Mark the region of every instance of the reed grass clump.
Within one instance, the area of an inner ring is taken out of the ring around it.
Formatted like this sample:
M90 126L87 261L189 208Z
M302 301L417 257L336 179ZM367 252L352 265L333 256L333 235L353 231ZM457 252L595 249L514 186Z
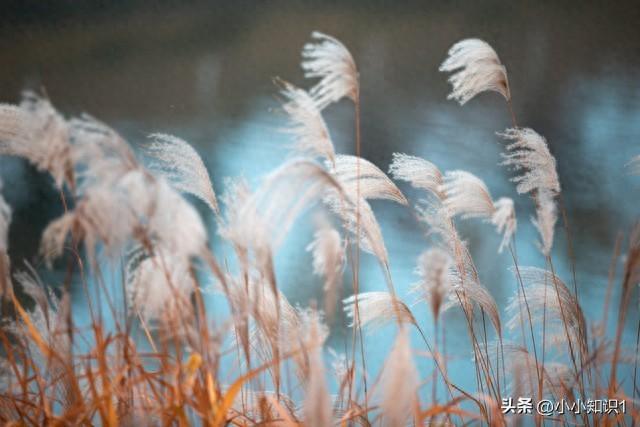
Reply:
M582 310L575 275L572 286L565 284L554 267L553 243L559 212L571 247L556 161L542 135L517 125L506 69L493 48L483 40L469 39L455 43L439 70L451 73L451 98L463 105L483 92L496 91L506 100L512 127L498 134L507 141L501 163L515 172L516 192L531 195L536 214L531 221L540 234L538 246L545 265L521 266L515 248L517 224L515 206L524 200L493 196L481 178L462 170L442 171L429 160L395 152L388 173L361 156L359 71L353 56L338 39L315 31L301 53L303 74L316 82L307 90L277 79L287 123L281 127L295 154L252 189L243 179L228 180L218 194L202 159L190 144L171 135L153 134L138 155L117 131L89 116L66 118L44 97L27 92L19 105L0 105L0 154L24 158L53 177L64 212L43 231L39 257L50 267L65 270L63 285L54 292L30 264L11 266L6 232L11 225L11 207L0 197L0 296L3 300L0 416L3 425L320 425L626 425L640 418L636 405L636 359L621 343L633 290L640 279L640 227L629 233L626 255L620 239L613 259L625 259L614 338L606 332L609 297L605 302L602 322ZM389 253L370 200L395 203L412 212L431 238L416 262L416 281L409 296L398 294L391 271ZM314 239L306 247L314 259L300 285L315 275L323 280L324 305L294 306L283 293L273 260L296 219L312 205L317 211ZM458 222L473 219L493 225L502 238L495 252L510 252L514 297L503 311L483 283ZM552 416L504 411L505 399L528 395L535 403L546 397L574 403L591 399L625 400L626 414L565 411ZM464 389L449 374L450 359L468 355L447 353L447 315L456 309L464 321L473 358L467 359L477 387ZM336 152L322 112L344 98L354 104L354 156ZM363 334L376 335L383 327L395 330L394 342L380 372L369 372ZM327 348L326 341L340 303L351 323L343 354ZM361 286L361 253L370 253L381 267L382 289L364 290ZM218 233L209 234L198 211L182 196L186 193L197 197L208 207ZM88 307L88 323L74 316L72 287ZM208 292L223 297L229 312L221 313L205 308ZM423 193L423 198L410 202L393 180L407 182ZM620 378L621 365L633 364L633 378ZM427 359L432 375L421 376L422 357ZM214 241L226 248L220 256L212 251ZM350 296L339 302L345 284ZM612 273L608 295L616 284Z

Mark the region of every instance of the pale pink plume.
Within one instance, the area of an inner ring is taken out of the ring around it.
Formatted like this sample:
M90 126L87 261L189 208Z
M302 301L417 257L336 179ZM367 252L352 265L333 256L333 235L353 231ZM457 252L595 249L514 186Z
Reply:
M414 363L408 331L407 327L400 327L393 348L387 358L383 368L379 383L381 390L381 400L380 405L384 426L405 426L409 420L413 418L412 415L417 407L418 399L419 373Z
M304 411L305 425L316 427L322 427L332 425L333 403L327 385L325 377L325 369L322 354L322 347L328 334L327 328L321 321L319 314L314 309L309 309L301 312L301 316L302 327L300 331L301 338L306 340L307 349L306 351L308 368L306 378L306 392L304 402Z
M441 198L440 187L443 182L443 176L439 169L432 163L422 158L401 153L393 153L393 159L388 171L394 179L409 182L415 188L422 189L433 193L436 197Z
M440 66L439 71L453 73L449 78L449 82L452 86L452 92L448 95L448 99L453 99L463 105L478 94L487 91L494 91L500 93L508 102L511 98L506 70L495 51L489 44L479 39L465 39L454 44L448 52L448 57Z
M39 170L48 172L52 175L57 186L61 187L64 183L74 186L73 169L69 132L67 122L55 109L47 99L42 98L31 92L24 92L22 102L18 105L0 104L0 154L16 156L24 158L35 165Z
M556 168L556 160L550 152L546 140L532 129L526 128L511 128L498 135L514 142L507 144L507 152L502 154L503 160L501 164L511 166L513 170L523 172L511 180L517 183L517 191L521 194L531 192L535 190L540 191L547 190L553 195L560 193L560 185Z
M495 225L498 233L503 233L503 238L497 252L502 252L503 247L507 245L517 226L513 201L508 198L502 198L495 203L492 198L486 185L481 179L466 171L449 171L445 175L440 191L445 197L442 203L450 216L460 215L464 218L480 218Z
M154 134L150 135L152 142L144 147L145 153L153 159L149 167L153 172L164 177L179 191L193 195L203 201L214 213L218 213L218 204L209 174L202 159L193 147L185 141L174 136L163 134Z
M162 179L153 177L142 169L130 171L111 185L95 185L87 190L74 209L48 225L43 234L41 245L41 252L47 260L52 260L62 254L67 235L71 233L76 240L83 239L91 260L95 260L95 250L98 244L102 242L109 256L116 256L132 238L139 238L135 233L144 232L144 237L173 252L175 257L188 257L200 255L206 244L206 231L198 214L193 207L189 204Z
M491 222L496 228L497 232L502 234L503 237L499 247L498 252L502 252L503 248L509 245L509 243L517 228L517 222L513 200L510 198L503 197L494 202L495 211L491 218Z
M543 269L532 267L520 267L518 273L526 289L526 301L531 310L533 321L541 324L544 316L547 320L547 329L551 322L556 326L556 330L552 330L551 341L566 342L567 338L565 327L566 326L572 340L582 349L587 348L583 333L586 329L584 314L578 301L563 281L557 276L551 272ZM507 313L511 316L506 326L513 331L520 326L520 307L525 303L523 294L519 293L516 297L512 298L507 308ZM516 271L512 268L512 272L516 275Z
M327 317L331 317L334 311L338 296L342 283L342 274L344 269L346 256L345 251L345 244L342 239L339 232L332 227L326 219L319 221L319 225L317 230L314 235L314 240L307 246L306 250L311 252L313 256L313 273L324 278L325 311Z
M314 100L305 90L298 88L287 82L281 81L282 88L280 92L285 99L282 107L289 119L289 126L283 130L294 138L294 149L299 152L313 155L323 157L333 163L335 156L334 148L329 131L320 111Z
M190 297L196 286L195 278L191 274L188 259L180 258L165 250L156 250L154 254L141 259L137 256L131 256L127 266L126 288L129 302L137 314L147 321L160 320L164 317L172 317L178 312L190 308Z
M540 234L540 241L538 246L543 255L548 256L550 255L552 249L554 238L554 231L557 220L557 212L556 203L553 196L549 191L545 190L538 192L536 200L536 217L531 220L533 224Z
M347 48L339 40L315 30L312 34L313 42L308 43L303 47L302 54L303 59L301 65L306 78L319 78L320 80L310 91L311 96L320 110L332 103L346 97L357 103L359 95L358 73L355 62Z
M454 262L447 252L438 248L431 248L421 254L418 260L416 271L421 280L412 286L412 290L420 295L420 298L429 304L433 315L434 319L438 319L441 313L450 306L448 298L453 290L453 286L450 279L451 275L451 271L454 267Z
M346 197L341 197L336 191L332 191L325 194L323 201L329 208L333 212L341 218L344 227L349 233L353 235L358 242L361 249L366 252L374 255L385 268L388 266L388 255L380 227L369 203L361 196L358 203L354 195L346 195Z
M386 174L371 162L365 159L350 155L337 155L334 168L328 161L326 166L330 169L335 177L342 185L348 194L355 195L359 189L360 196L366 199L384 199L394 201L403 205L408 205L408 202L402 193Z
M386 292L379 292L365 292L357 295L359 317L359 324L363 327L369 327L374 330L379 328L394 321L400 324L406 323L415 325L416 321L409 307L397 298ZM355 316L356 316L355 309L356 295L353 295L343 300L345 312L351 320L350 327L354 326L356 321Z
M12 211L10 206L6 202L3 196L0 193L0 299L9 292L11 286L10 269L10 260L8 255L9 239L9 229L12 217ZM2 190L3 185L0 179L0 190Z
M6 252L8 249L8 239L9 227L11 222L12 216L12 210L0 192L0 253L1 252ZM3 189L3 183L0 179L0 191Z

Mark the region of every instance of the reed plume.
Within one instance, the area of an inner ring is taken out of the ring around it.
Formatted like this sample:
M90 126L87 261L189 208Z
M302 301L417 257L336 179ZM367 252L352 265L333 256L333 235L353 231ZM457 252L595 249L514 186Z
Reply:
M513 201L508 198L502 198L494 202L487 187L481 179L466 171L449 171L445 174L443 183L439 189L444 196L443 206L451 216L460 215L464 218L480 218L495 225L498 232L504 234L498 250L499 254L509 242L517 227Z
M297 151L304 154L309 154L322 157L333 163L335 159L335 155L333 143L328 129L321 112L315 101L307 91L296 87L289 83L284 81L279 81L282 88L280 92L284 99L282 107L289 119L289 126L282 130L291 135L294 140L294 144L293 148Z
M52 176L56 184L60 189L66 183L73 187L74 181L69 132L67 121L58 113L48 100L39 96L32 92L25 92L19 105L0 104L0 154L22 157L36 166L39 170L49 172Z
M375 291L377 292L365 292L361 293L357 296L360 309L360 324L364 327L369 327L374 330L390 323L396 322L400 324L406 323L415 325L416 321L409 307L401 301L387 292ZM344 308L347 315L352 320L350 327L354 326L356 296L353 295L343 300Z
M348 49L338 40L331 36L315 31L311 35L314 41L306 44L303 49L302 54L303 60L301 64L306 78L320 78L319 82L308 91L320 111L330 104L346 97L357 103L359 96L359 90L358 73L354 59Z
M154 159L148 168L158 175L163 176L179 191L193 195L201 200L215 213L219 212L217 200L209 174L203 161L193 147L183 140L174 136L163 134L152 134L150 143L145 145L145 154Z
M496 52L488 43L478 39L466 39L456 43L449 49L447 58L440 66L439 71L453 73L449 78L449 82L452 86L452 92L448 95L448 99L453 99L463 105L481 92L494 91L499 93L509 102L511 97L506 69L502 64Z

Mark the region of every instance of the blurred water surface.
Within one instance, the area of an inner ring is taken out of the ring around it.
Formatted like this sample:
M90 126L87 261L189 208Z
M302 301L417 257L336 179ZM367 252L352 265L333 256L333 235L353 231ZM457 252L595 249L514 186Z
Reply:
M639 214L640 177L630 176L624 166L640 149L640 7L636 2L560 4L477 2L408 2L400 5L384 2L359 3L243 2L224 3L134 2L126 6L97 3L80 7L64 2L57 7L10 1L0 19L0 93L4 102L17 102L22 88L44 89L57 107L68 116L85 111L114 126L136 146L151 132L172 133L192 143L204 158L218 193L223 192L224 177L244 176L253 184L288 157L288 138L278 130L283 124L271 78L277 76L309 88L299 68L300 50L314 29L337 36L352 50L361 74L363 156L386 171L394 151L425 157L444 170L465 169L485 179L494 197L514 197L519 221L517 248L520 264L545 267L535 245L537 237L529 219L533 212L531 200L516 194L508 170L498 165L504 142L494 134L511 125L504 101L496 94L484 94L461 108L447 98L446 76L436 71L451 44L465 37L479 37L491 43L507 66L518 123L544 134L557 160L565 207L572 236L580 298L589 321L600 319L611 257L617 235L628 232ZM18 269L22 259L37 263L37 246L42 228L62 211L49 179L17 159L0 159L4 195L15 211L10 236L11 257ZM376 201L372 205L383 230L390 257L392 276L400 294L408 303L415 298L409 291L418 255L430 244L409 208ZM303 306L320 296L321 280L309 277L310 255L304 251L313 233L308 216L297 223L275 259L281 286L292 302ZM495 254L500 240L490 225L469 221L460 223L460 231L469 244L482 280L502 309L517 286L507 268L512 264L509 253ZM464 317L452 311L444 321L454 380L464 386L475 387ZM326 109L325 115L338 152L353 153L353 108L345 101ZM382 331L367 334L368 370L374 376L386 356L393 335ZM558 226L553 256L558 275L572 285L565 232ZM364 290L384 290L384 278L372 257L363 257L362 284ZM344 316L333 322L329 345L341 351L349 337ZM624 339L625 347L634 346L638 307L634 301ZM431 333L433 325L424 305L413 308L425 330ZM211 229L212 240L219 251L214 221L203 206L197 205ZM399 184L413 205L422 195L405 185ZM87 312L82 302L77 303L76 318ZM428 360L419 358L420 369L432 369ZM213 296L209 303L215 310L223 310ZM350 295L348 278L343 296Z

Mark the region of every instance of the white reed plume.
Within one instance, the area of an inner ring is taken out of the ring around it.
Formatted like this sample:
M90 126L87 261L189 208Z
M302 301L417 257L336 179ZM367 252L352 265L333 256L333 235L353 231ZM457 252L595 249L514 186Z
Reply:
M542 365L526 348L510 343L503 343L502 347L503 361L510 374L510 381L507 387L510 394L514 396L538 396L540 374L543 382L544 397L551 398L558 398L568 397L576 381L574 372L565 364L546 360ZM497 351L499 343L494 343L493 350L487 351L491 358L495 358L501 352Z
M71 160L71 149L67 122L55 109L49 101L31 92L24 92L22 101L19 106L4 104L0 104L0 154L16 156L24 158L35 165L39 170L48 172L52 175L57 186L61 187L65 182L72 186L74 185L73 170L73 164Z
M451 216L461 215L464 218L480 218L488 220L492 217L495 211L492 198L487 187L481 179L466 171L457 170L446 172L443 183L440 190L445 196L443 203L445 208Z
M388 255L380 227L369 203L361 196L359 200L359 206L356 205L356 201L355 195L348 194L347 197L341 197L336 191L332 191L325 194L323 201L329 208L333 212L340 217L346 230L356 237L354 238L359 244L360 249L375 256L384 268L388 268Z
M442 198L440 191L440 187L443 182L443 176L439 169L432 163L422 158L401 153L393 153L393 157L392 162L389 168L389 172L394 179L408 182L415 188L422 189L434 194L437 198Z
M486 185L481 179L466 171L448 171L445 175L440 191L445 197L442 203L450 216L460 215L464 218L480 218L495 225L498 233L503 233L503 238L497 252L502 252L504 246L508 244L517 226L513 201L508 198L502 198L494 202Z
M450 280L451 276L451 271L454 267L453 261L447 252L438 248L431 248L421 254L418 260L418 264L416 268L416 272L420 278L420 281L412 286L413 291L419 293L421 299L429 304L434 318L437 321L441 313L451 306L449 298L453 289L453 285Z
M503 197L494 202L495 211L491 218L491 222L496 228L497 232L502 234L503 237L499 247L498 252L501 253L504 247L508 245L517 228L517 222L513 200L510 198Z
M12 216L12 211L11 207L7 204L4 198L0 192L0 253L1 252L6 252L8 249L8 237L9 227L11 222ZM0 191L3 189L3 183L0 179Z
M153 177L142 169L132 171L121 177L112 185L94 185L78 202L74 209L48 225L43 234L41 245L41 252L47 260L52 260L62 254L67 234L72 233L75 240L83 239L91 260L95 261L95 248L101 241L110 256L115 256L133 238L149 239L172 251L174 256L187 257L200 255L205 248L206 240L206 231L198 214L193 207L189 204L162 179Z
M474 306L477 305L486 313L499 335L502 335L502 326L498 307L490 292L481 283L474 269L473 262L465 249L464 257L466 261L464 263L464 270L461 271L459 268L451 269L449 279L453 285L452 292L449 293L449 301L445 308L455 305L461 305L462 309L466 312L468 317L472 319Z
M82 195L94 186L105 186L112 185L124 175L140 167L135 155L127 142L114 130L105 124L88 115L84 115L79 118L69 120L69 129L73 146L72 153L73 162L76 167L79 184L78 192Z
M409 307L397 298L386 292L364 292L357 295L359 310L359 320L362 327L369 327L374 330L395 321L401 324L406 323L415 325L416 321ZM355 323L355 307L356 295L353 295L343 300L345 313L351 320L350 327L354 327Z
M342 275L345 264L345 243L341 237L339 232L332 227L325 218L319 221L318 228L314 235L314 240L305 248L312 253L313 259L313 270L314 274L324 277L325 312L329 318L332 316L335 309L338 295L342 282Z
M526 298L531 311L533 321L541 323L544 315L548 322L552 321L562 329L550 337L552 341L566 342L568 332L571 339L583 349L587 347L583 333L586 329L585 319L580 304L561 279L548 270L532 267L519 267L519 274L526 289ZM520 326L520 308L524 301L524 294L520 293L512 298L507 308L510 318L507 323L507 327L513 330ZM512 267L512 273L517 274ZM566 332L563 328L568 327Z
M452 86L452 92L448 95L448 99L453 99L463 105L478 94L487 91L494 91L500 93L508 102L511 98L506 69L502 64L495 51L487 42L477 39L465 39L454 44L448 52L448 56L438 69L443 72L454 72L449 78L449 82Z
M153 141L144 147L145 153L153 159L149 167L153 172L164 177L179 191L193 195L203 201L214 213L218 213L218 204L209 174L202 159L193 147L183 140L174 136L163 134L153 134L149 136Z
M336 39L320 32L314 31L311 35L314 41L306 44L303 48L302 53L303 60L301 64L306 78L320 78L320 80L310 91L311 96L320 110L332 103L346 97L357 103L359 95L358 73L354 59L346 47Z
M408 331L406 327L400 327L393 348L387 358L382 371L379 384L382 389L382 393L380 405L384 421L382 425L395 426L405 426L417 407L418 400L417 393L420 377L413 359Z
M536 200L536 217L531 219L533 224L540 234L539 248L543 255L548 256L550 255L554 239L554 231L557 220L557 212L556 203L551 192L545 190L538 193Z
M386 174L371 162L365 159L350 155L337 155L334 168L328 161L326 166L331 170L333 174L342 185L347 193L355 195L359 183L359 194L366 199L384 199L393 201L406 206L408 202L402 193Z
M522 171L521 175L511 178L517 185L517 191L521 194L531 192L535 190L540 191L545 190L556 196L560 191L560 185L556 168L556 160L550 152L546 140L532 129L526 128L511 128L498 135L514 142L507 144L507 152L502 154L504 160L501 164L509 166L516 171Z
M168 250L156 249L154 254L141 260L136 257L131 257L127 267L126 288L129 302L137 314L147 321L172 317L177 312L184 311L186 307L190 307L190 295L196 287L196 282L190 271L189 260L176 256Z
M301 329L310 344L307 354L308 362L308 372L306 390L304 402L304 413L305 425L316 427L324 427L332 424L332 417L333 413L332 400L326 384L324 363L322 355L322 346L327 335L326 327L321 322L317 312L309 309L302 317L302 323L306 326Z
M334 148L329 131L320 111L312 97L305 90L298 88L287 82L281 81L282 88L280 93L284 96L286 102L284 102L282 108L288 116L290 124L283 131L293 136L294 142L294 149L299 152L323 157L333 163L335 156Z
M9 290L11 285L10 270L10 260L8 255L9 239L9 229L12 217L12 211L10 206L6 202L1 193L0 195L0 300ZM0 191L3 187L3 183L0 179Z

